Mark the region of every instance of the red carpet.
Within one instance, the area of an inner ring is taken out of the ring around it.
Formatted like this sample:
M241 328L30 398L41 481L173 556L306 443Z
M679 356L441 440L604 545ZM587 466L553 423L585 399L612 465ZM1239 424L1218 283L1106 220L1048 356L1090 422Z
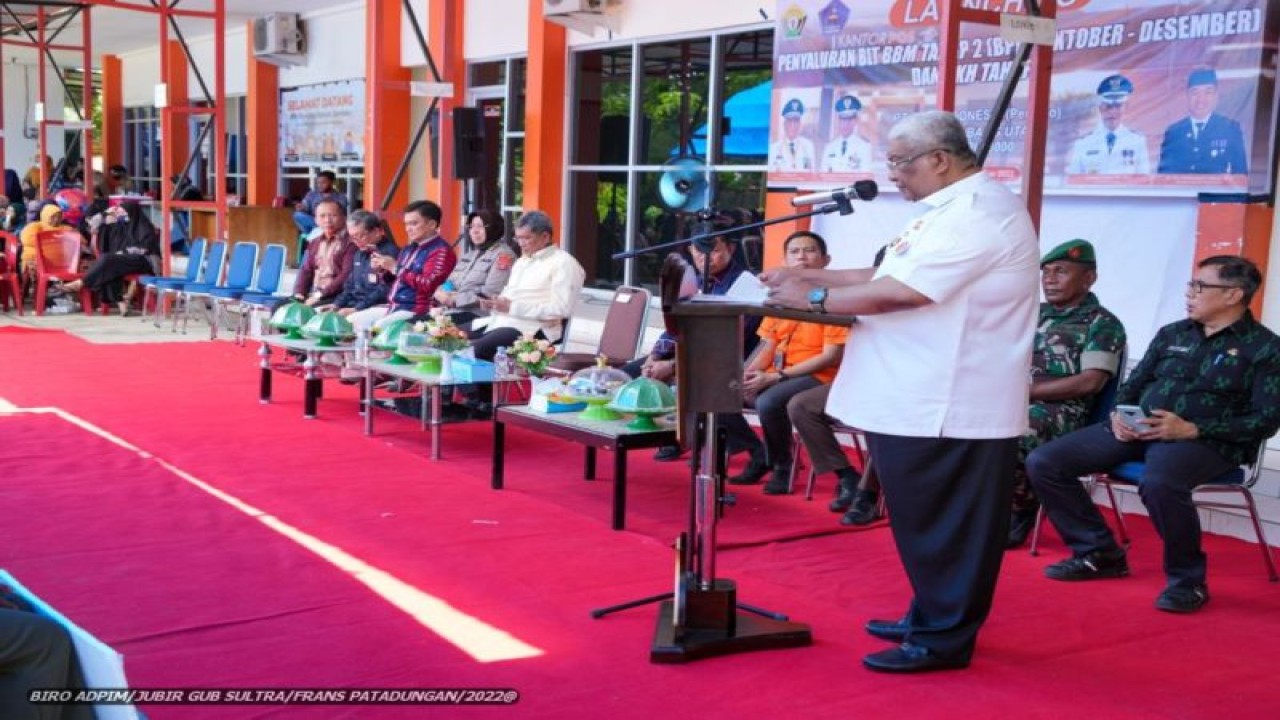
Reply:
M815 646L667 666L651 665L646 658L656 611L645 607L593 622L589 608L664 590L670 580L670 542L687 517L688 487L683 464L656 464L635 453L626 532L609 531L609 455L601 454L601 482L583 482L580 449L526 432L509 431L507 491L489 490L489 425L447 425L444 461L426 460L427 441L413 422L380 414L377 437L363 438L351 388L330 387L315 422L301 419L301 383L277 377L275 404L257 404L254 352L221 343L97 347L54 332L0 337L0 367L23 369L0 380L0 397L23 407L59 407L122 438L175 467L542 651L534 658L481 663L380 597L356 577L161 466L53 415L0 416L0 497L7 514L0 528L0 565L125 655L131 683L139 687L512 687L522 692L517 708L146 706L150 718L417 718L504 714L521 717L836 717L1062 717L1271 717L1270 667L1280 660L1280 648L1265 639L1280 631L1280 587L1265 581L1255 546L1210 536L1212 604L1196 617L1168 616L1150 607L1160 587L1159 544L1144 518L1134 519L1133 579L1074 585L1044 581L1039 569L1063 553L1053 541L1042 559L1011 552L973 669L925 677L882 677L861 670L857 658L884 645L857 630L865 618L899 613L908 592L887 529L831 533L835 517L825 511L829 478L812 504L799 497L767 498L749 487L723 523L720 574L738 580L742 600L786 612L814 628Z

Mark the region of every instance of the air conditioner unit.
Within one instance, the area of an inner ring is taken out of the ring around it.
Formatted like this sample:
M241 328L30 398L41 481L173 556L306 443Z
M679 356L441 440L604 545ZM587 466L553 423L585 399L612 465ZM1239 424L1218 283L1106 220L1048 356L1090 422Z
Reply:
M254 56L260 59L278 64L299 64L304 61L305 49L305 39L296 13L273 13L253 19L253 42Z
M543 13L546 20L589 35L594 33L596 28L604 27L616 33L620 31L619 12L623 0L543 0Z

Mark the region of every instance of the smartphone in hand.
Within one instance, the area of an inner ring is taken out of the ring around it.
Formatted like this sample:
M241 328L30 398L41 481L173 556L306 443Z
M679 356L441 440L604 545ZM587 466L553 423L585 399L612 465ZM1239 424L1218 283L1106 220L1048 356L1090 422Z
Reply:
M1136 432L1144 432L1152 428L1139 422L1139 421L1148 417L1147 413L1139 406L1133 405L1117 405L1115 409L1121 421L1132 430Z

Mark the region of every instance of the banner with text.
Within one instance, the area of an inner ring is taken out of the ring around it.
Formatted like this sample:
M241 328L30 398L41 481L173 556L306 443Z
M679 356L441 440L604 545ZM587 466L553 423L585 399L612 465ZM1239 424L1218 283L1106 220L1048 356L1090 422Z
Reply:
M1191 195L1204 190L1269 190L1272 149L1277 10L1268 15L1266 0L1059 0L1046 147L1045 189L1050 192ZM941 0L780 0L775 38L769 181L775 187L823 187L863 178L887 179L886 142L892 124L911 113L936 107ZM1018 46L1001 38L999 27L964 23L958 45L957 110L976 149ZM1020 182L1026 138L1028 82L1024 76L992 143L985 170L1009 182ZM966 7L1012 13L1024 12L1021 0L963 0Z
M280 113L280 154L282 166L359 166L363 164L365 124L365 81L361 79L302 87L281 92Z

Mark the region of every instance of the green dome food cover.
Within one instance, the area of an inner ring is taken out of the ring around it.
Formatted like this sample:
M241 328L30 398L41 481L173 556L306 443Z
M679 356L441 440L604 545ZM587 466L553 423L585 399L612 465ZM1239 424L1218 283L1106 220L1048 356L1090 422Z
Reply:
M316 339L320 345L332 345L334 342L352 337L354 333L353 327L347 319L336 313L327 312L315 315L302 327L302 331L305 336Z
M410 319L401 319L389 323L380 329L370 342L371 346L380 350L394 351L398 348L399 338L401 334L411 327Z
M631 381L617 391L612 404L615 409L625 412L646 411L669 411L675 408L676 402L674 395L668 385L649 378L642 377Z
M287 331L287 336L293 339L302 339L298 331L316 315L315 310L311 307L299 302L289 302L276 309L269 321L271 326Z

